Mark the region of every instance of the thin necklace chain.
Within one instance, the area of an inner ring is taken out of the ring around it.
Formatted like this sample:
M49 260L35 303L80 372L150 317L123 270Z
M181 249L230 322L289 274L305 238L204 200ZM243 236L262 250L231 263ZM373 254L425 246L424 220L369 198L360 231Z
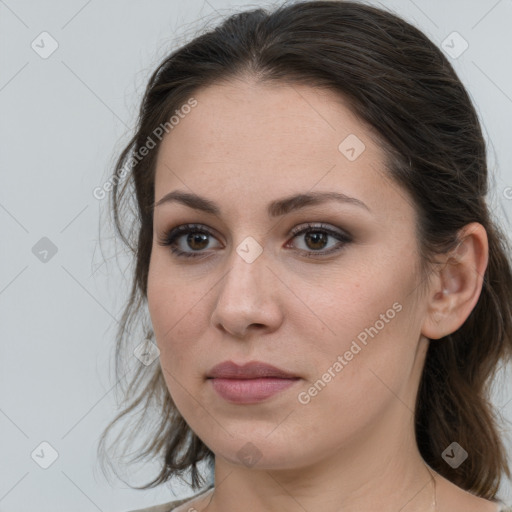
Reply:
M429 472L432 480L434 484L434 495L432 503L432 505L434 512L438 512L437 496L436 481L435 477L433 476L431 471L429 467L426 464L427 469Z

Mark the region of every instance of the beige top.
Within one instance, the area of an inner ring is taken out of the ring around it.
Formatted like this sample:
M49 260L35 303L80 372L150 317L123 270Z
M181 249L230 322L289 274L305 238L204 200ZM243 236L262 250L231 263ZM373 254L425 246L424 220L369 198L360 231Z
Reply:
M202 492L192 497L187 498L179 500L176 500L162 504L142 509L134 510L128 512L170 512L174 510L181 505L186 503L209 491L214 485L210 485L209 487ZM500 501L496 501L497 506L501 507L497 509L496 512L512 512L512 506L508 506L504 503ZM194 509L184 512L198 512Z
M190 500L186 499L184 500L178 500L159 505L147 508L135 510L129 512L170 512L180 505ZM499 509L498 508L497 512L512 512L512 507L503 507ZM194 512L193 510L189 512Z
M198 497L210 491L214 487L212 483L205 490L194 496L157 505L142 509L133 510L128 512L169 512L176 509L178 507L183 504L196 499ZM193 509L189 512L198 512ZM508 510L503 512L509 512Z

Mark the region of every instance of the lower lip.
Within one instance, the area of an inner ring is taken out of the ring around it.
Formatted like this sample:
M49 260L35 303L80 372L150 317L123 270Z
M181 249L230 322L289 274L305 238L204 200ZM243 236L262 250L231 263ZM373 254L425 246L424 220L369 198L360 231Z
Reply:
M290 387L299 379L272 378L238 379L214 378L210 380L215 391L223 398L228 401L241 404L256 403L266 399Z

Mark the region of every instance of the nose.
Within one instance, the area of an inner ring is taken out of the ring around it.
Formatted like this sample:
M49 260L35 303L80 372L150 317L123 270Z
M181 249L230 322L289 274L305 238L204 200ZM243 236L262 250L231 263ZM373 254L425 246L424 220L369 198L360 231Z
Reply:
M211 322L213 326L238 338L246 338L251 331L271 332L279 328L283 320L283 313L280 301L280 293L282 286L270 267L264 251L253 262L248 262L234 250L229 263L229 269L218 285L217 296L211 318Z

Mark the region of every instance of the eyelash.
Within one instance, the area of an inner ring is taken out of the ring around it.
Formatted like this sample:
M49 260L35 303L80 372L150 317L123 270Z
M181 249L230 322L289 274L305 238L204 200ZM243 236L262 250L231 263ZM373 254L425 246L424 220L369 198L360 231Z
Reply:
M215 237L213 233L207 228L199 224L184 224L176 227L164 233L163 237L158 239L158 245L169 247L172 253L177 257L182 258L204 258L204 253L199 251L193 252L182 251L176 248L176 243L177 239L185 234L196 233L200 233ZM320 223L319 224L307 223L306 226L302 225L292 229L290 234L294 238L300 235L313 232L321 232L336 238L342 243L335 248L324 251L315 251L311 252L302 250L298 250L307 257L315 258L332 254L340 251L344 249L346 244L352 243L352 237L345 233L332 230L327 225Z

